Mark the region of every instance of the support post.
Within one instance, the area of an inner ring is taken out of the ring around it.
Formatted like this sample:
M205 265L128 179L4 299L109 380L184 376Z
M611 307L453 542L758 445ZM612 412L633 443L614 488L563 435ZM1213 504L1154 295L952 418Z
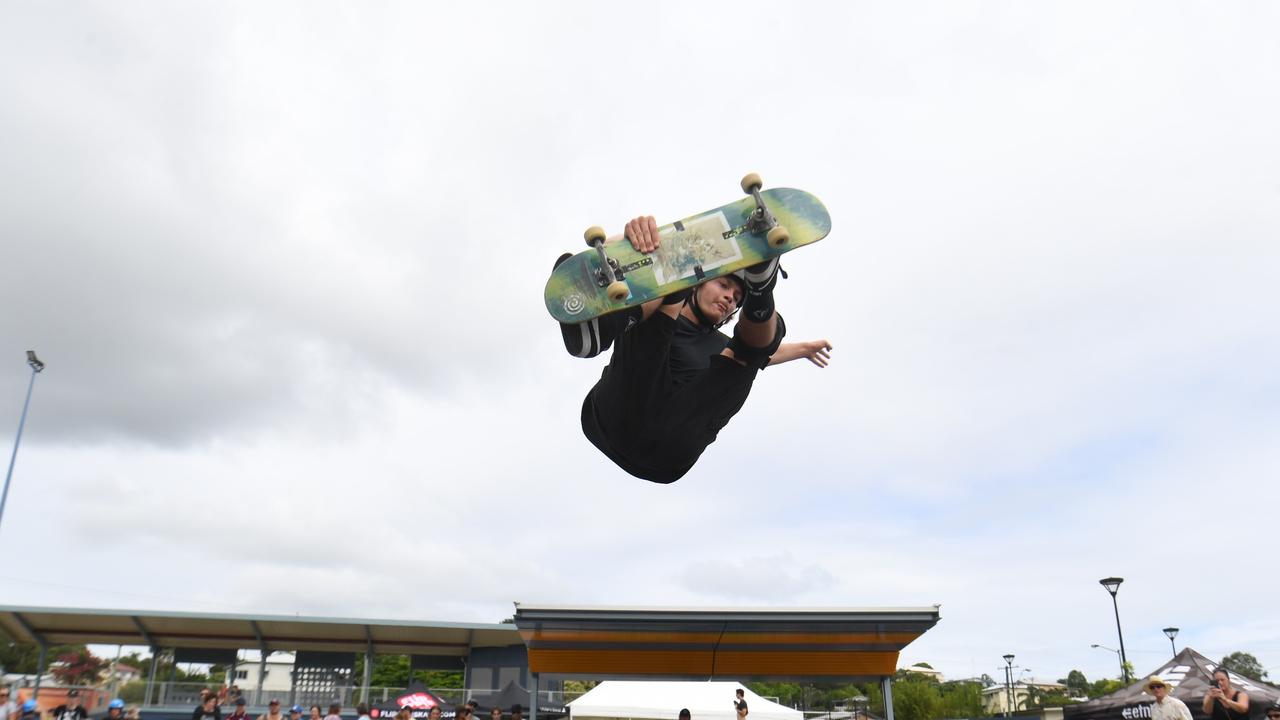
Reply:
M41 683L41 679L46 669L47 661L47 654L48 646L46 641L41 636L39 639L39 648L40 648L36 678L32 698L38 699Z
M366 648L362 682L361 700L366 704L370 704L370 690L372 675L372 667L375 657L374 648L374 644L370 628L366 625L364 628L366 639Z
M530 700L530 713L529 720L537 720L539 702L540 688L540 677L538 673L531 673L532 677L532 690Z
M148 675L146 689L146 694L143 705L148 706L154 703L154 692L155 677L158 670L159 651L159 647L151 646L152 655L149 674Z
M892 689L892 679L889 675L881 678L882 693L884 697L885 711L885 720L894 720Z

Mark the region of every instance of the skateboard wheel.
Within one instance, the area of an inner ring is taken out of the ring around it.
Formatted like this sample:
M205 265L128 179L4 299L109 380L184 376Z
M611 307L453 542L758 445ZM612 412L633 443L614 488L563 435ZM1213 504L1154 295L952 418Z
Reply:
M612 283L608 286L606 291L609 300L615 303L624 302L630 293L629 288L626 282L620 280Z
M585 231L584 236L587 246L594 247L597 240L603 243L606 238L606 233L600 226L591 226Z
M763 183L759 174L753 172L748 174L741 179L741 187L744 193L751 195L753 191L763 187Z
M770 246L775 248L780 247L788 243L790 239L789 233L785 227L781 225L777 225L768 231L767 236L767 241Z

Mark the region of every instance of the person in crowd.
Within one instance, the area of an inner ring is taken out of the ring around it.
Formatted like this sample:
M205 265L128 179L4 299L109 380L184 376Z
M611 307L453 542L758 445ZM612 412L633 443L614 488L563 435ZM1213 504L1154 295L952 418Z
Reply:
M402 708L397 712L395 716L395 720L412 720L412 709L406 706Z
M455 714L455 720L470 720L471 716L471 709L469 705L464 705L456 709Z
M258 717L258 720L285 720L281 708L281 704L278 699L272 698L268 704L268 711Z
M110 701L108 705L108 711L106 716L106 720L124 720L125 703L122 699L117 698Z
M323 710L320 705L311 705L310 708L310 720L323 720L324 715Z
M1211 716L1212 720L1247 720L1249 707L1249 696L1244 691L1233 688L1231 683L1230 676L1225 668L1219 667L1213 672L1211 687L1202 704L1203 712Z
M356 707L356 713L358 717L358 720L371 720L367 704L363 703L359 703Z
M1152 675L1143 686L1145 692L1155 698L1155 702L1151 706L1151 720L1192 720L1192 716L1187 706L1180 700L1170 696L1170 688L1160 677Z
M745 699L744 691L741 687L736 690L734 704L737 717L737 720L745 720L749 712L747 703Z
M442 711L438 705L430 708L428 712L428 720L441 720Z
M333 703L329 706L327 715L325 716L324 720L341 720L340 711L341 713L341 705L338 703Z
M1266 716L1269 720L1280 720L1280 700L1277 700L1267 711Z
M12 695L11 689L6 686L0 686L0 720L16 720L20 711L16 700L11 699Z
M502 711L500 707L495 707L490 710L490 720L502 720Z
M66 702L54 708L51 714L52 720L87 720L89 714L80 703L78 690L73 688L67 692L67 697Z
M192 720L221 720L221 711L217 701L217 695L206 691L202 696L201 704L194 711L192 715Z
M466 706L469 716L473 718L478 718L479 704L476 700L472 699L466 702Z
M27 699L21 706L17 720L39 720L40 716L37 703L34 699Z
M234 702L234 711L232 714L227 716L227 720L250 720L250 716L247 712L247 702L243 696L236 698Z
M520 704L516 703L511 706L510 710L511 720L523 720L522 709Z
M300 720L305 709L299 704L294 704L289 711L289 720Z

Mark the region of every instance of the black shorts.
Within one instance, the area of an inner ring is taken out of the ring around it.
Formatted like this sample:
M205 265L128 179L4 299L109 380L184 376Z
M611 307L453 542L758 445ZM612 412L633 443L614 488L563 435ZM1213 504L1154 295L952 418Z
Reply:
M709 366L682 384L673 381L668 358L677 321L659 311L647 320L629 328L616 343L609 365L583 402L582 425L585 436L610 459L633 476L659 483L672 483L688 472L708 445L744 404L758 370L719 355L711 356Z

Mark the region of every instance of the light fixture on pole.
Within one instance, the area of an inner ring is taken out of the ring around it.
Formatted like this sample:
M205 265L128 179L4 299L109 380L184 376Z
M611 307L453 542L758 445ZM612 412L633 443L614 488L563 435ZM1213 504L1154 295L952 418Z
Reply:
M0 491L0 523L2 523L5 505L12 475L29 405L35 378L38 373L42 372L45 366L37 357L34 351L27 350L27 363L31 369L31 375L12 454L2 491Z
M1100 579L1099 583L1104 586L1110 594L1113 600L1113 607L1115 615L1120 648L1120 658L1123 682L1127 685L1130 681L1127 662L1127 658L1125 654L1123 639L1118 611L1118 604L1116 598L1119 586L1123 583L1123 578L1114 577Z
M1012 654L1007 654L1002 657L1006 663L1006 702L1005 717L1012 715L1013 697L1011 668L1012 670L1012 662L1015 656Z
M1174 644L1174 640L1180 629L1176 627L1167 627L1162 629L1162 632L1170 639L1172 655L1177 655L1176 647Z

